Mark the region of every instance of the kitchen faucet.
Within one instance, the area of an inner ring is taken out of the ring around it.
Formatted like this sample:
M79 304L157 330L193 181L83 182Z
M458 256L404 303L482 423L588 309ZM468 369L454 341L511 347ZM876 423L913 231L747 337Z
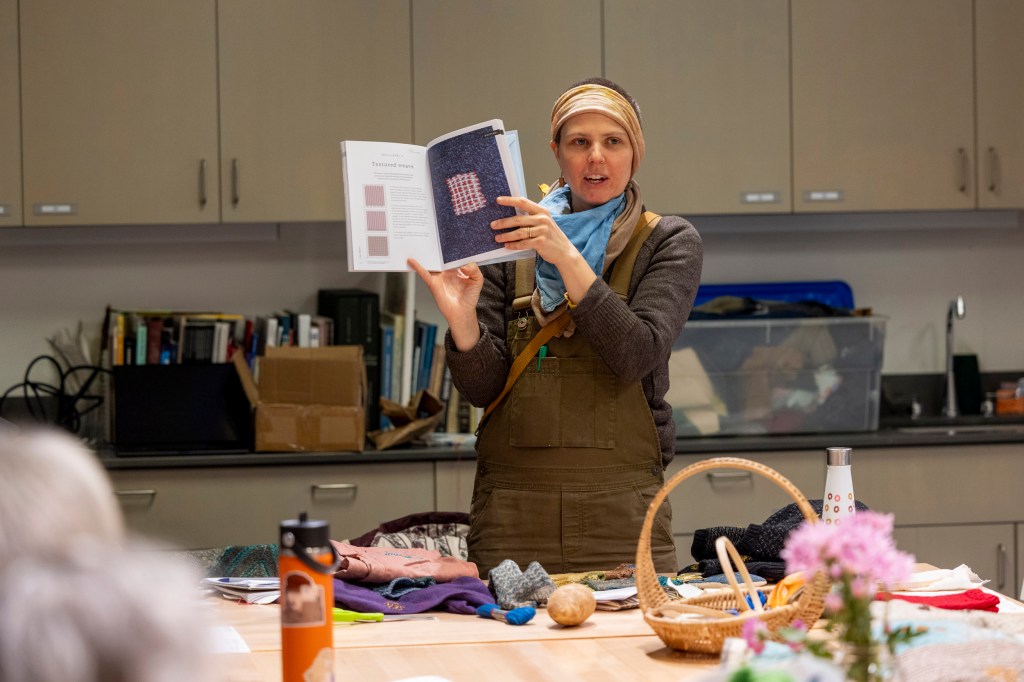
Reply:
M943 413L945 417L955 417L959 415L956 397L953 356L954 337L953 330L954 319L963 319L965 315L965 305L963 297L958 295L955 300L951 301L948 308L946 324L946 398Z

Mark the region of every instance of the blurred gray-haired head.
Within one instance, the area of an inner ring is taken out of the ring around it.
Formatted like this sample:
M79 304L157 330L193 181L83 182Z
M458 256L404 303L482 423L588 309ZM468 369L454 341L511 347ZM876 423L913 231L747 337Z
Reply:
M66 545L64 555L22 554L0 569L0 678L7 682L206 682L212 679L208 614L198 603L197 578L189 566L156 550L130 550L82 536Z
M90 537L102 542L121 544L125 538L124 520L107 474L92 451L69 434L55 429L5 430L0 434L0 567L24 553L47 555L58 552L70 541L79 536Z

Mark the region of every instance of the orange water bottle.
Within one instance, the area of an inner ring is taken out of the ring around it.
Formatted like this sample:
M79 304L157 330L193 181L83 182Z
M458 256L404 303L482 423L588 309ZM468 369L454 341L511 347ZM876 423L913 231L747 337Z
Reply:
M301 512L298 519L281 521L280 528L279 561L283 682L330 682L334 680L333 667L333 575L338 569L337 553L329 541L329 527L326 521L307 519L306 512Z

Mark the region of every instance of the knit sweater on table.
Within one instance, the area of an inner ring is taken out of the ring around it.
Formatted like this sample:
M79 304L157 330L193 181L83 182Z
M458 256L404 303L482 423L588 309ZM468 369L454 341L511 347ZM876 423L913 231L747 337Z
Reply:
M664 398L669 386L668 361L672 348L688 317L700 280L703 258L702 242L695 228L681 217L666 216L661 219L639 251L628 288L628 304L618 298L605 280L598 278L570 313L577 330L621 381L640 381L657 428L663 462L667 466L675 452L675 427L671 407ZM446 357L455 387L473 406L487 406L501 393L513 359L507 352L505 339L507 323L513 317L512 302L515 296L515 262L511 261L482 267L484 283L477 309L482 336L475 347L466 352L458 352L448 332L445 338Z

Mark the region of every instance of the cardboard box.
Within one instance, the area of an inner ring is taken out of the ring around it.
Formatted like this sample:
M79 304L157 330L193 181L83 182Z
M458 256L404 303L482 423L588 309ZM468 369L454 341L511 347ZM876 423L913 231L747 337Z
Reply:
M233 359L254 412L255 432L255 450L259 452L303 451L363 451L365 441L365 405L367 384L362 346L330 346L317 348L269 347L260 362L258 388L241 353L236 353Z

